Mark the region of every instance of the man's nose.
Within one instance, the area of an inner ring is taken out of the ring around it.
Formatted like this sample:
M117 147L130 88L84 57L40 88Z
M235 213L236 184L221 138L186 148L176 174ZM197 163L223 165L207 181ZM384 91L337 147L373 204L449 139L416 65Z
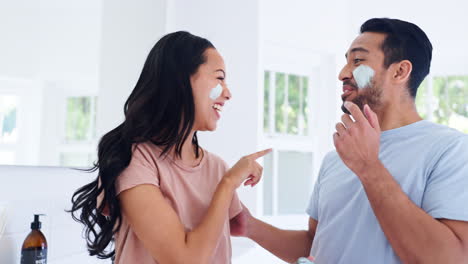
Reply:
M351 68L347 63L342 69L339 74L338 77L340 81L345 81L343 80L351 79L353 77Z

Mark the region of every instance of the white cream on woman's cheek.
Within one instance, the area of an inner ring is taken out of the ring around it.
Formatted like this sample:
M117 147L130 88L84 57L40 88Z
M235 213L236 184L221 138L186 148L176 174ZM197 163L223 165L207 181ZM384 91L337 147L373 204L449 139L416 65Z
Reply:
M210 95L209 95L212 100L216 100L222 93L222 89L223 91L221 84L218 84L216 87L211 90Z
M375 74L375 71L370 67L366 65L359 65L353 72L353 76L357 84L358 88L362 89L370 86L370 85Z

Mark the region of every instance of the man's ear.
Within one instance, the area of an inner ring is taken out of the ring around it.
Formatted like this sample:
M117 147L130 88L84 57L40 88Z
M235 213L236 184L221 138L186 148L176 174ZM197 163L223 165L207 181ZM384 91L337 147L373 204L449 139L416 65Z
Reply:
M406 83L409 81L412 70L412 63L408 60L403 60L401 61L392 65L393 71L393 81L397 83Z

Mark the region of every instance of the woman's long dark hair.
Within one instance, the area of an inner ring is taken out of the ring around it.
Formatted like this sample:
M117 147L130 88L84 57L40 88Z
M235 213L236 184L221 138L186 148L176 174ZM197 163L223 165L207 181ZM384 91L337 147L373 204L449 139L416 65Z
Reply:
M90 255L103 259L115 257L115 251L112 247L114 234L120 229L122 215L120 206L116 196L115 183L118 176L129 164L132 156L132 144L148 141L163 148L162 154L168 153L174 147L176 155L180 156L183 143L189 137L194 123L195 109L190 78L206 60L204 53L208 48L215 48L208 40L183 31L179 31L165 36L158 41L149 53L137 83L126 102L124 106L125 121L103 136L98 144L98 159L94 166L86 171L93 172L98 171L98 175L95 180L78 189L72 196L72 207L70 211L73 219L85 225L85 236ZM191 140L195 148L195 153L198 158L199 148L196 133ZM99 205L97 200L100 193L104 199ZM102 215L106 206L108 210L108 216Z

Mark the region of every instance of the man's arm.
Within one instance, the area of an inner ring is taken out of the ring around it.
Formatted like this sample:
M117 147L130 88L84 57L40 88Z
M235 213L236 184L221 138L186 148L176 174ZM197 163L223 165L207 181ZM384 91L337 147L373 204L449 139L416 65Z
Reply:
M395 252L404 263L468 263L468 222L448 220L439 220L435 219L413 203L403 191L385 167L380 163L359 176L362 182L368 198L381 227Z
M404 263L466 263L468 259L468 222L448 220L439 220L435 219L413 203L378 158L379 149L380 129L376 114L366 105L364 109L365 117L356 105L347 102L346 106L356 121L352 121L348 115L344 115L342 119L344 124L337 124L337 132L334 136L334 142L338 153L345 164L358 176L362 183L372 208L382 229L395 252Z

